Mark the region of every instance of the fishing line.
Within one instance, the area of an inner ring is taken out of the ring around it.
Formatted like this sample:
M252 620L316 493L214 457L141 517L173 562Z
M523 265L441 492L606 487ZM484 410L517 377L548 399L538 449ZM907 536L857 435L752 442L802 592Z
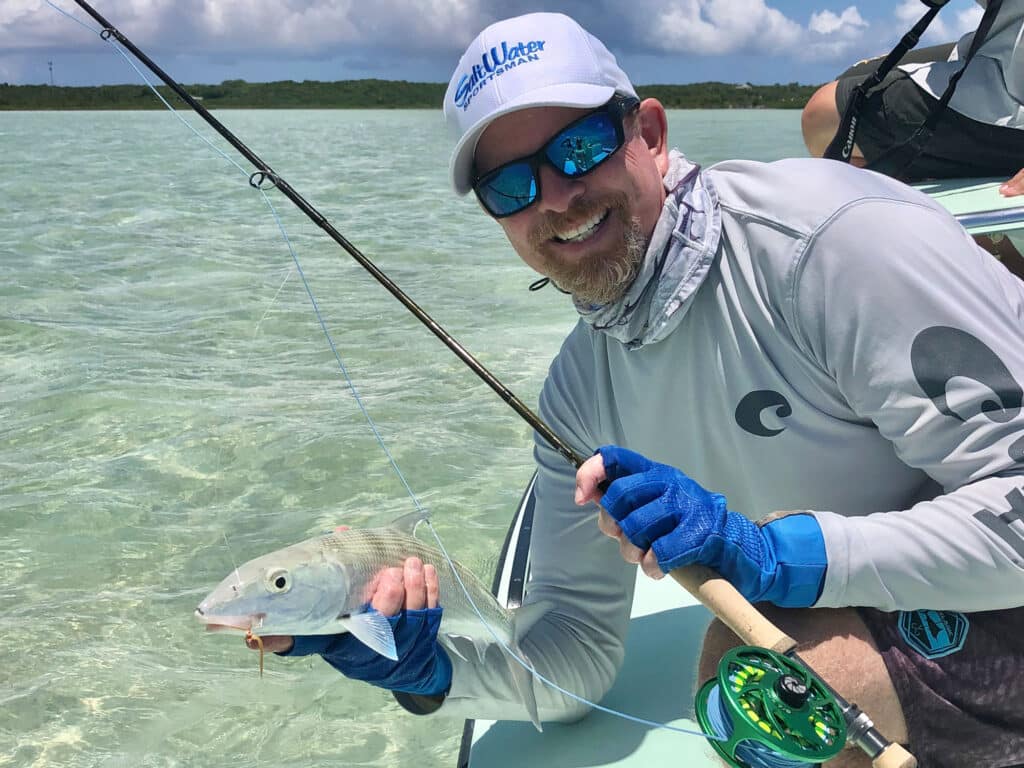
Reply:
M227 550L231 558L234 569L234 573L237 585L241 588L242 584L240 577L237 564L230 549L230 546L227 539L226 533L222 531L222 535L224 539Z
M454 576L474 612L493 639L507 654L542 683L570 699L599 711L628 721L647 726L676 732L687 735L698 736L708 740L726 740L727 737L710 735L700 731L675 726L668 723L659 723L618 711L590 701L563 688L540 673L530 664L511 649L500 637L478 609L444 545L429 519L425 520Z
M406 490L414 506L430 530L443 556L473 611L496 643L511 657L539 681L570 699L604 713L638 724L711 740L722 740L722 736L710 735L700 731L657 722L627 714L590 701L563 688L541 674L507 645L483 616L461 578L453 561L424 508L402 472L368 411L331 335L295 250L277 210L267 195L263 185L265 180L273 180L272 186L283 190L287 183L267 168L251 175L238 163L196 130L194 126L179 115L177 110L162 96L149 79L111 38L125 44L124 38L106 22L104 30L99 32L54 4L51 0L46 3L63 15L112 44L114 49L136 72L166 107L187 127L223 158L233 165L250 180L250 184L258 190L272 213L290 254L296 271L299 275L318 322L340 370L357 405L389 463ZM552 443L553 447L569 459L577 468L584 460L562 442L547 426L512 394L428 316L423 314L429 321L428 326L450 349L454 343L463 354L456 353L465 360L463 353L474 362L469 366L500 394L518 413L523 407L530 417L520 413ZM129 44L129 48L138 58L141 52ZM98 15L86 8L94 18ZM379 270L371 271L376 278ZM537 421L540 427L534 425L531 419ZM264 164L254 162L258 167ZM491 381L497 382L497 388Z
M427 513L419 501L383 440L374 421L370 416L351 378L328 328L319 306L279 213L267 194L262 183L251 184L259 192L272 214L290 254L296 271L299 275L318 322L334 357L350 389L357 404L390 464L412 500L418 512ZM51 7L111 44L114 50L130 65L165 106L176 118L223 158L233 165L247 178L253 178L237 161L226 154L180 115L176 109L162 96L146 75L109 36L96 30L57 6L49 0L45 0Z
M809 768L807 762L788 758L773 751L767 745L751 740L740 742L736 749L736 756L751 768ZM723 699L720 686L716 685L709 693L707 708L709 719L714 733L719 735L721 741L728 741L735 729Z

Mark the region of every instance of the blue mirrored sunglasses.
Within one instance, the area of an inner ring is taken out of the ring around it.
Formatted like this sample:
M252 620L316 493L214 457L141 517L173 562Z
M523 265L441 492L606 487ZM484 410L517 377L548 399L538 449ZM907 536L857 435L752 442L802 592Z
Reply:
M600 165L617 151L624 143L623 118L639 106L637 98L616 96L610 102L564 127L535 153L506 163L477 178L473 184L474 191L484 208L495 218L502 218L520 212L535 202L541 195L539 170L541 163L546 163L565 178L580 178Z

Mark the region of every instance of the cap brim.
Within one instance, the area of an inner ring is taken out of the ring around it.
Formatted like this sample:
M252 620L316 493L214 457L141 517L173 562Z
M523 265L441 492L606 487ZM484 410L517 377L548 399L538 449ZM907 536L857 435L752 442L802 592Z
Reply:
M615 93L614 86L589 84L567 84L563 83L536 89L504 104L499 108L488 113L463 134L453 150L450 165L450 175L454 191L462 197L472 190L473 163L476 147L481 135L494 120L506 114L528 108L549 106L556 107L595 108L607 103Z

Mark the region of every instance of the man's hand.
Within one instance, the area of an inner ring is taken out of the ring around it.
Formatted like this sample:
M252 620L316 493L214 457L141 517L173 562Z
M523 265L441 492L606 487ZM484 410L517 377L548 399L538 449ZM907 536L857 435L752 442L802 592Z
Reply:
M253 650L285 654L291 650L294 644L294 637L284 635L262 636L258 637L250 633L246 636L245 641L247 647ZM260 641L262 641L262 650L260 647Z
M602 493L599 486L606 478L604 464L600 454L595 454L578 469L576 478L575 503L581 505L592 502L599 506L598 527L608 537L618 541L621 556L628 562L640 565L646 575L654 579L661 579L666 575L659 565L656 557L652 550L644 550L634 545L624 533L618 523L601 505Z
M419 558L411 557L406 560L402 568L394 567L385 569L380 572L371 586L368 599L373 609L386 616L393 616L403 610L437 609L438 605L439 588L436 568L430 564L423 564ZM286 654L294 647L294 639L290 636L275 635L262 637L263 651ZM259 644L255 637L248 636L245 643L250 649L259 650Z
M709 492L677 469L648 460L639 454L614 446L604 446L577 471L576 504L595 502L603 507L599 523L602 532L618 540L623 557L629 562L639 563L650 576L695 563L711 567L733 584L750 602L769 601L784 607L805 607L815 604L823 586L826 569L826 552L821 530L813 515L799 514L780 518L760 527L738 513L727 510L725 496ZM605 480L612 481L602 496L599 484Z
M1002 195L1006 197L1010 197L1024 194L1024 169L1022 169L1015 175L1001 186L999 190Z

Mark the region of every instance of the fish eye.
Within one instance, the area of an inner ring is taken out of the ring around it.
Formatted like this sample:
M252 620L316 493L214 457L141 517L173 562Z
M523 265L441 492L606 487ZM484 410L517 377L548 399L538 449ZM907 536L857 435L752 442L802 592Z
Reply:
M287 592L291 586L290 576L287 570L282 568L276 568L267 571L264 578L266 588L269 592L279 594Z

